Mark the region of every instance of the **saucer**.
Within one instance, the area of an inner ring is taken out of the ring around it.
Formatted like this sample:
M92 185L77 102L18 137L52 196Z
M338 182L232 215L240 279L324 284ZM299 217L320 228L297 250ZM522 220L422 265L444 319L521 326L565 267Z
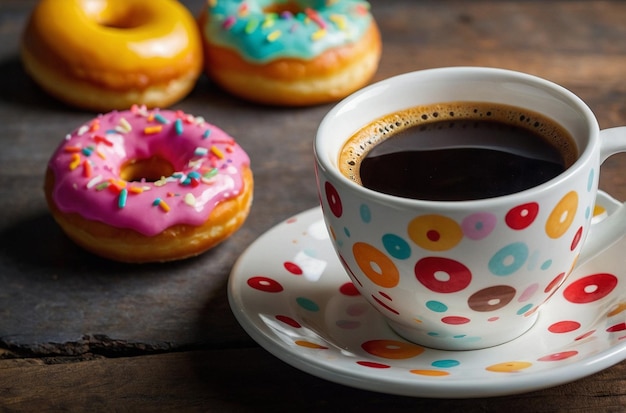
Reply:
M394 333L380 314L361 297L344 271L331 245L320 208L313 208L283 221L257 239L239 258L231 273L228 289L229 301L236 318L249 335L265 349L288 364L318 377L357 388L392 394L419 397L458 398L501 396L546 388L573 381L600 371L626 359L626 259L623 252L626 247L626 238L574 271L541 312L537 323L524 335L508 343L486 349L466 351L449 351L430 349L410 343ZM599 193L597 203L610 213L620 204L605 193Z

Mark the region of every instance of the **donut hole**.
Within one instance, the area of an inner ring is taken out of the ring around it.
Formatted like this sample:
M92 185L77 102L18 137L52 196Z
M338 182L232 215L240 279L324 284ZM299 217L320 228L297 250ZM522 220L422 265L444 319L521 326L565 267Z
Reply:
M139 27L147 23L150 18L150 13L146 10L121 2L111 2L107 0L85 0L83 5L87 15L99 25L104 27L116 29L130 29Z
M295 1L288 1L284 2L276 2L269 5L267 7L263 8L263 12L267 14L273 13L277 14L290 13L296 15L304 11L304 9Z
M169 177L176 171L170 162L163 158L158 156L154 156L149 158L129 160L122 165L120 172L120 177L127 182L155 182L159 180L163 177Z

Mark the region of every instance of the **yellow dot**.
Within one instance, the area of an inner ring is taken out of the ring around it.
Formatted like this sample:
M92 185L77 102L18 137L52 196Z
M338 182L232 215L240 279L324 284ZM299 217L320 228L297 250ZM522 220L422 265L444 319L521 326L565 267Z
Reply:
M443 251L448 250L456 246L463 239L463 232L459 224L452 219L441 215L432 214L419 216L412 220L409 224L407 229L409 237L419 246L430 251Z
M353 255L361 271L374 283L379 286L386 288L394 288L399 282L400 276L399 271L391 259L375 247L363 242L358 242L353 245Z
M626 311L626 302L621 302L623 303L620 303L607 314L607 317L611 317L620 313L624 311Z
M322 346L322 345L303 340L296 340L295 343L297 345L303 347L315 349L326 349L329 347Z
M578 196L575 191L571 191L562 198L555 207L548 218L545 229L548 236L551 238L555 239L560 237L568 230L574 219L578 205Z
M529 362L517 361L510 361L506 362L492 365L486 368L488 371L504 373L509 373L516 372L529 367L533 364Z
M410 370L410 373L418 375L429 376L433 377L442 376L448 376L450 373L444 371L438 370L424 370L417 369L413 370Z
M602 215L605 213L606 213L606 208L600 205L596 204L594 207L593 214L594 217Z

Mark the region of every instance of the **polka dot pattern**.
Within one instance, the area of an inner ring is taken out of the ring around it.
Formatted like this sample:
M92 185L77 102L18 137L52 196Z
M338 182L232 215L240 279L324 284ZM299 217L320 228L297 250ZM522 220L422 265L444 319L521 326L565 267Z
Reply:
M306 222L295 219L283 222L283 234L276 240L263 241L263 250L251 264L240 263L231 277L234 294L233 311L240 311L238 318L246 316L273 342L294 357L306 355L308 362L322 367L327 365L347 375L359 375L367 380L387 380L380 376L383 371L395 380L419 383L435 382L438 386L450 382L498 383L501 377L540 377L547 370L585 363L612 348L626 346L626 301L618 295L625 276L620 254L611 259L600 257L592 267L597 272L589 272L584 267L568 276L564 273L555 273L547 265L545 283L528 283L518 290L504 282L472 291L466 304L477 314L472 318L457 314L445 297L460 287L462 292L470 288L468 271L457 263L446 262L436 255L434 261L421 264L413 281L422 284L417 275L431 285L429 297L423 301L421 312L431 312L441 323L456 329L480 321L498 328L501 319L488 313L497 307L510 308L523 317L538 306L537 294L554 294L545 312L530 332L514 341L499 346L497 351L488 349L477 352L441 352L401 339L387 327L379 311L375 311L360 292L358 284L348 279L327 240L311 239ZM297 256L306 250L306 256L313 256L326 263L320 278L315 280L298 275ZM368 255L371 268L382 280L385 266L377 254L396 260L381 240L380 246L368 246L379 252ZM432 336L458 340L475 340L481 338L465 334L447 333L431 329ZM392 289L382 287L377 299L392 307L396 299ZM515 257L511 254L508 260L502 259L503 266L515 262ZM493 274L495 282L509 279ZM622 251L625 245L616 245L614 249ZM266 254L270 244L272 255ZM403 234L393 233L401 239ZM540 259L539 264L549 260Z

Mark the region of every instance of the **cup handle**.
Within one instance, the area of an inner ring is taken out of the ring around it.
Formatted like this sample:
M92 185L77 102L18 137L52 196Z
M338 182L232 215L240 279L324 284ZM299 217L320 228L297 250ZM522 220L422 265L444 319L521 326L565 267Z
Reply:
M604 251L617 242L626 235L626 203L624 203L607 217L599 222L592 224L584 244L576 265L578 267ZM626 127L616 127L600 131L601 144L600 157L601 164L609 157L614 154L621 152L626 152Z

